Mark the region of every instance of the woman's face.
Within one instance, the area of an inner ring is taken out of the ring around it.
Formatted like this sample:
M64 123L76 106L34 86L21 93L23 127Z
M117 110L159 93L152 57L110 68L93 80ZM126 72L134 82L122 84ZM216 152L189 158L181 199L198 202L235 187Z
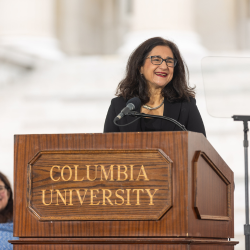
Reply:
M144 65L140 68L140 73L143 74L147 82L149 88L163 88L171 81L173 77L174 69L173 67L168 67L165 61L163 61L161 65L155 65L151 63L151 58L146 58L145 61ZM157 46L152 49L152 50L148 55L147 57L154 56L158 56L164 59L169 58L174 58L173 54L170 48L166 46Z
M0 211L4 210L8 203L9 197L9 193L5 188L2 190L0 190ZM3 183L0 179L0 187L5 187L4 181Z

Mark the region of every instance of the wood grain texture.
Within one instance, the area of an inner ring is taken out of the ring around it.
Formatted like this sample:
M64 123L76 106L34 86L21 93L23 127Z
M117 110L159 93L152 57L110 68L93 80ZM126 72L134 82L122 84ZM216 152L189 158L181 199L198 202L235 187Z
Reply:
M208 141L203 137L196 133L189 133L188 170L188 177L189 181L188 185L189 193L188 191L189 199L188 197L189 206L188 212L189 222L189 235L200 237L204 236L234 238L234 189L234 176L232 171ZM208 180L205 173L205 180L209 186L204 192L212 204L207 203L206 197L203 197L203 201L206 205L202 208L205 212L210 211L216 216L227 215L227 207L230 208L229 213L231 215L228 220L203 220L199 219L194 206L195 195L194 164L196 157L196 152L199 151L204 152L211 161L216 167L221 176L217 174L215 175L205 162L204 167L205 165L204 174L207 170L210 176ZM210 199L213 197L214 193L221 185L225 188L217 192L221 198L224 195L223 199ZM222 176L227 183L230 183L228 193L226 190L225 186L228 186L221 179ZM228 199L228 194L231 197ZM215 177L217 178L210 178Z
M211 220L222 220L229 221L231 216L231 184L229 180L223 175L217 167L205 153L200 151L196 151L194 158L194 167L193 165L194 173L194 207L197 214L198 218L202 219ZM213 185L210 184L213 183Z
M185 144L184 142L187 138L185 133L165 133L132 133L94 134L48 135L20 135L15 137L15 182L15 205L14 218L15 222L14 229L14 234L20 237L34 237L38 236L45 237L89 237L93 236L98 237L116 237L120 236L133 237L163 236L170 235L177 236L186 234L187 228L187 221L185 220L187 213L185 206L187 194L183 181L187 167L187 159L180 158L179 155L187 155L187 140ZM173 204L176 210L170 209L160 220L155 222L151 221L72 221L64 222L60 221L52 222L39 222L33 214L27 209L25 201L27 200L27 189L28 163L37 152L48 150L110 150L108 149L123 150L158 149L162 149L171 159L170 155L174 156L172 173L173 183ZM183 218L181 223L173 223L173 221L178 222Z
M160 150L84 150L54 151L41 151L29 162L28 173L29 178L28 191L28 207L33 214L41 221L70 220L159 220L168 210L172 205L172 190L171 169L172 161Z
M234 250L234 246L232 245L220 245L214 244L206 245L202 245L196 244L198 245L192 245L190 246L190 250Z
M75 245L67 244L63 244L51 245L43 244L41 245L14 245L14 246L13 250L188 250L187 245L178 244L172 245L159 244L155 245L142 244L138 245L134 244L126 244L122 245L112 244L101 244L103 245L97 244L89 245L73 244ZM231 250L231 248L219 248L221 249L216 249L219 250Z
M196 151L200 150L206 153L209 157L228 180L233 184L233 173L213 148L202 134L187 132L152 132L142 133L118 133L96 134L76 134L54 135L21 135L15 136L15 154L14 163L15 167L14 182L15 187L14 214L14 236L23 237L82 237L86 238L93 237L135 237L196 237L233 238L233 190L231 190L231 211L232 215L230 221L216 221L200 220L197 216L194 209L193 164L193 158ZM172 207L159 221L130 221L126 220L112 221L38 221L36 217L30 212L26 205L28 185L28 164L38 151L67 150L147 150L160 149L173 160L172 169Z
M196 245L178 244L170 245L172 244L165 245L167 244L158 244L154 245L144 244L137 245L135 244L126 244L122 245L112 244L107 244L99 245L101 244L89 245L83 245L79 244L79 245L64 244L50 245L43 244L41 245L14 245L14 246L13 250L233 250L235 246L218 245L212 244L214 245Z
M93 238L86 239L78 238L57 238L59 239L47 238L40 239L34 238L30 238L26 239L21 239L18 241L10 241L14 244L14 249L36 249L46 250L55 249L63 249L67 250L72 249L98 249L110 250L117 249L149 249L156 250L160 249L175 250L187 250L191 249L200 250L232 250L238 242L223 240L206 239L184 238L135 238L97 238L99 239Z

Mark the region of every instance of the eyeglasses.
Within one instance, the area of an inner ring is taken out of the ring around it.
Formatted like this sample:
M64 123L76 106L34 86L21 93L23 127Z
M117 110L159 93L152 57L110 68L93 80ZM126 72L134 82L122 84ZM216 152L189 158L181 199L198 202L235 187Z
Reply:
M5 186L0 186L0 193L2 193L6 190L7 190Z
M147 57L147 58L151 59L151 63L155 65L161 65L163 61L165 61L168 67L175 67L177 63L177 60L173 58L167 57L169 58L164 59L159 56L151 56Z

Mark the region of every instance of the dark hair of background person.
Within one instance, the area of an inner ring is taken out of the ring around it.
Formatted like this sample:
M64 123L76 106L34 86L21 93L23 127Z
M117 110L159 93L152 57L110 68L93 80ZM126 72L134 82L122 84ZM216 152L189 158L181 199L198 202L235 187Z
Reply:
M0 180L4 183L6 188L9 193L9 197L7 205L1 212L0 210L0 223L5 223L13 220L13 196L11 186L9 181L5 175L0 172Z
M174 69L173 79L162 89L162 95L170 102L180 101L185 100L189 101L189 97L195 97L195 93L194 88L190 87L188 82L189 74L188 69L180 54L179 50L176 45L172 42L167 40L160 37L155 37L147 40L140 45L130 56L127 64L126 71L126 76L119 84L116 91L116 96L121 96L125 99L128 100L133 97L139 97L143 105L150 101L149 90L146 81L143 75L140 74L140 68L144 65L146 58L153 48L157 46L166 46L171 49L175 59L177 59L177 63Z

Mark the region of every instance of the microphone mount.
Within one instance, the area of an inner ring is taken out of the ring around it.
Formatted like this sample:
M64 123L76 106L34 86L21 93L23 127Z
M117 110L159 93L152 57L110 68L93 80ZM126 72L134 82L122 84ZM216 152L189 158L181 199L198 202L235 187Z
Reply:
M183 125L174 119L164 116L153 115L142 113L140 113L135 111L131 111L126 115L130 115L139 117L143 117L147 118L148 117L152 118L161 119L167 120L175 124L184 131L188 131L187 130L184 125Z
M124 115L128 115L138 117L138 118L133 121L129 123L124 125L120 125L116 123L116 119L114 119L114 124L118 126L126 126L134 122L143 117L147 118L147 117L151 118L162 119L169 121L175 124L184 131L189 131L185 128L186 127L174 119L167 117L163 116L153 115L142 113L140 113L135 111L131 111Z

